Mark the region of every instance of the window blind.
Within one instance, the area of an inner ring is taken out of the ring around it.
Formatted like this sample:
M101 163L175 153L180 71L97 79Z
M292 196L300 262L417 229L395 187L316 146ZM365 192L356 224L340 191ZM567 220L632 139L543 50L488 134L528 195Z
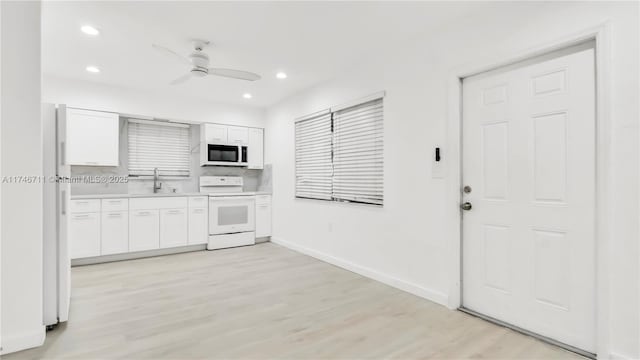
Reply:
M333 113L333 178L332 195L335 199L383 205L383 103L381 98L340 110Z
M331 113L326 111L297 120L295 124L295 137L296 197L331 200L332 196L332 134Z
M190 168L190 133L188 124L164 123L133 119L128 120L128 160L129 176L153 175L154 169L158 168L160 174L167 176L189 176Z

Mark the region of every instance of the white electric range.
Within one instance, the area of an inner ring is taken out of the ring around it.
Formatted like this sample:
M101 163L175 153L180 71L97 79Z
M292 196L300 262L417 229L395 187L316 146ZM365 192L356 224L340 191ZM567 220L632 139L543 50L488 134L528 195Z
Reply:
M242 191L243 185L243 178L238 176L200 176L200 192L208 194L209 198L209 233L207 249L211 250L255 244L255 193L246 193Z

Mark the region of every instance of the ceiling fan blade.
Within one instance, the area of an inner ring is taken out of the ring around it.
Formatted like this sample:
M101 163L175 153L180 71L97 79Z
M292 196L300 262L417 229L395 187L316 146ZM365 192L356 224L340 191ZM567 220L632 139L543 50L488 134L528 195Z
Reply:
M244 80L253 81L261 79L261 76L257 74L245 71L231 69L215 68L209 68L209 74L231 78Z
M190 60L187 58L167 48L156 44L152 44L152 47L157 50L174 57L183 63L187 65L192 65Z
M188 73L170 82L170 85L175 85L180 84L186 82L190 77L191 79L192 75L191 73Z

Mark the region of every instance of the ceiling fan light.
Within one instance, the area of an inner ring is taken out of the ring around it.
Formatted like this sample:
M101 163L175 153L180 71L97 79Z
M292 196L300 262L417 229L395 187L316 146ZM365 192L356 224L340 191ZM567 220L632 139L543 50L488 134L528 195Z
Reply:
M244 93L243 96L243 98L247 99L251 99L252 98L252 94L248 93Z
M287 74L283 72L279 72L276 74L276 78L281 79L285 79L287 78Z
M196 77L204 77L209 74L208 73L206 70L203 70L196 68L195 68L191 70L191 74Z

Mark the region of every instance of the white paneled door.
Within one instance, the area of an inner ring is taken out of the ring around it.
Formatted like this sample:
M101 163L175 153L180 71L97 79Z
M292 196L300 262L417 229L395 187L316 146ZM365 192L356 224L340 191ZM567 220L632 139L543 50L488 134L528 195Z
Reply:
M463 79L463 187L462 191L463 281L463 306L471 310L591 353L595 351L595 72L593 48L586 44L520 64Z

